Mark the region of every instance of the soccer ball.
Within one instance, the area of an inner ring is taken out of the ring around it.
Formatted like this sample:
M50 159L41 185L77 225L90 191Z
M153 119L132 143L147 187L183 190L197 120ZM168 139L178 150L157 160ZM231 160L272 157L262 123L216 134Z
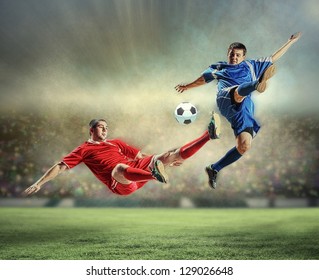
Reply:
M194 105L189 102L182 102L176 107L175 112L175 117L177 121L181 124L189 124L195 121L195 120L197 116L197 109Z

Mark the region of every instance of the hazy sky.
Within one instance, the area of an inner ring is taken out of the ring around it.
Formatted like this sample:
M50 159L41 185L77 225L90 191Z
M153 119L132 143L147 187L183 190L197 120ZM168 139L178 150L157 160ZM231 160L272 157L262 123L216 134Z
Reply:
M120 137L148 153L160 152L181 145L199 135L207 126L211 110L216 110L216 85L212 83L180 95L176 94L174 86L182 82L189 82L197 78L208 65L225 59L228 45L235 41L242 41L248 48L247 58L257 58L270 55L286 42L292 33L300 31L304 34L277 63L278 73L272 78L268 89L264 94L255 96L257 118L261 120L263 130L246 160L253 159L260 163L273 163L275 169L282 170L282 159L294 162L294 155L300 155L302 146L306 152L304 160L316 162L318 145L316 136L294 139L292 133L299 127L298 116L308 115L316 128L319 120L319 96L317 88L318 72L319 0L290 1L266 0L71 0L0 0L0 107L1 119L16 120L10 125L20 139L26 136L32 145L23 149L34 153L38 165L42 165L40 157L48 164L52 164L88 137L87 124L91 118L108 118L111 138ZM232 130L223 119L222 140L208 144L190 163L204 177L203 167L224 155L235 144ZM174 119L173 113L176 105L183 101L191 101L200 110L196 122L189 126L180 126ZM38 118L43 116L40 133L34 131L34 117L27 117L32 113ZM19 120L27 114L22 127ZM21 144L12 141L18 150ZM272 156L275 149L277 162ZM236 169L228 168L230 174Z
M190 81L198 77L209 64L226 59L226 51L229 44L234 41L240 41L246 44L249 58L256 58L269 55L285 43L291 34L297 31L303 31L303 36L278 63L278 74L271 82L268 92L256 100L258 110L306 112L318 112L319 95L315 89L318 77L319 4L317 0L291 1L226 0L222 1L208 0L89 0L18 0L6 1L0 0L1 109L14 108L18 110L26 108L52 110L70 108L70 104L77 109L98 110L131 107L140 111L140 103L144 104L142 109L157 107L171 112L178 102L187 99L196 103L215 106L215 85L211 84L194 90L185 96L175 96L173 87L178 83Z
M183 101L192 101L199 110L197 122L188 132L194 136L201 132L209 120L209 114L212 109L216 110L216 84L212 83L192 90L182 95L175 94L174 86L179 83L192 81L197 78L208 65L226 59L227 46L234 41L242 41L248 48L247 58L257 58L270 55L289 39L292 33L302 31L304 36L278 61L278 73L271 81L267 92L255 98L257 115L291 113L294 117L300 114L315 115L318 120L319 95L316 89L318 57L319 19L318 1L312 0L301 1L211 0L70 0L18 0L6 1L0 0L0 29L1 43L0 48L1 98L0 109L4 116L12 117L27 112L36 112L65 123L66 129L75 130L79 122L85 126L93 117L106 117L111 123L112 135L128 137L132 135L131 128L146 143L151 142L165 132L169 136L167 147L177 142L170 132L180 128L174 120L173 113L177 104ZM72 129L67 121L74 115L78 117L79 121ZM180 142L187 138L180 129ZM149 131L154 131L155 135L150 135Z

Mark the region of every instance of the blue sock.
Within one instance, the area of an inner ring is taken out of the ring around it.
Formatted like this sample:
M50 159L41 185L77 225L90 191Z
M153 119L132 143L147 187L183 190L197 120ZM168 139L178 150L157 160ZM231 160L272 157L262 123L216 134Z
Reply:
M211 165L212 169L214 169L218 171L220 171L220 170L228 165L229 165L236 161L243 156L238 152L238 151L236 147L234 147L226 153L226 155L217 162Z
M256 81L248 82L244 83L238 86L237 90L240 96L247 96L254 91L255 91L257 83L258 83L258 80L254 80Z

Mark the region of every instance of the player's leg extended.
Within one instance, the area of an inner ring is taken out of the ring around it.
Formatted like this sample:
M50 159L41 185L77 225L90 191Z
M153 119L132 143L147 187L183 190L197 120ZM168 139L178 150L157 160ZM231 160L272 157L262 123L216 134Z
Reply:
M220 136L220 119L219 115L214 112L212 114L211 120L208 126L208 130L203 133L203 135L196 139L186 144L179 149L179 154L182 159L186 159L190 157L200 150L210 139L218 139Z
M237 136L236 141L237 143L236 147L240 154L243 155L251 148L253 136L252 133L254 132L243 131Z
M220 120L219 115L213 112L210 122L208 126L208 130L204 132L201 136L177 149L174 149L165 153L156 156L156 158L162 161L164 165L178 165L184 160L192 156L197 152L211 139L218 139L220 136Z
M180 148L171 150L162 154L156 156L156 159L158 159L163 162L164 165L168 165L173 164L177 162L180 162L190 157L200 150L210 139L209 131L205 131L200 137L184 145Z
M258 80L258 85L257 83L256 90L261 93L262 93L266 90L267 82L276 72L276 68L274 64L272 64L266 69Z
M267 82L276 72L276 68L274 64L272 64L264 71L260 78L254 81L244 83L238 86L234 93L234 98L237 103L241 103L245 97L252 93L252 92L256 90L261 93L265 91L266 90Z
M129 184L133 181L136 182L140 182L152 180L156 179L157 180L165 184L167 180L163 164L159 161L155 161L155 163L152 171L148 171L138 168L136 168L129 166L125 164L119 164L113 169L112 173L112 177L117 181L122 184Z
M217 184L217 176L219 171L225 167L235 162L241 158L243 154L249 150L251 146L252 141L252 137L251 133L244 131L238 135L236 139L237 141L237 145L230 150L225 154L225 156L215 163L211 165L206 167L206 171L208 175L209 179L209 184L212 188L216 188Z
M238 86L236 90L235 88L234 94L234 98L235 102L240 103L244 100L244 98L250 94L254 91L255 91L258 84L258 80L254 80L256 81L248 82L244 83Z
M210 137L208 131L204 131L206 132L200 137L189 143L188 143L180 148L173 149L164 153L155 156L155 161L159 160L165 165L178 166L186 159L192 156L193 155L210 140Z
M122 184L129 184L133 181L145 181L153 179L151 172L145 171L141 169L131 167L125 164L119 164L113 169L112 173L112 177L117 181Z
M202 136L182 146L179 150L179 154L181 158L182 159L184 160L192 156L197 152L211 139L208 131L205 131Z
M226 153L225 156L215 163L206 167L206 172L209 178L209 186L215 189L217 185L217 176L219 171L225 167L231 164L240 159L242 155L238 150L236 147L234 147Z

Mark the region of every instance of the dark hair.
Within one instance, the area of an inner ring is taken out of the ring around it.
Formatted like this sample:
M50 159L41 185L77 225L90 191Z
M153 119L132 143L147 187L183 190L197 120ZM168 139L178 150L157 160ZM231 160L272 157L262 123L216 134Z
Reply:
M239 42L235 42L231 44L230 45L228 49L228 53L227 51L228 54L232 49L241 49L243 50L243 54L246 55L247 50L245 45Z
M106 122L106 120L104 119L92 119L89 124L90 129L91 128L95 128L99 121L103 121Z

